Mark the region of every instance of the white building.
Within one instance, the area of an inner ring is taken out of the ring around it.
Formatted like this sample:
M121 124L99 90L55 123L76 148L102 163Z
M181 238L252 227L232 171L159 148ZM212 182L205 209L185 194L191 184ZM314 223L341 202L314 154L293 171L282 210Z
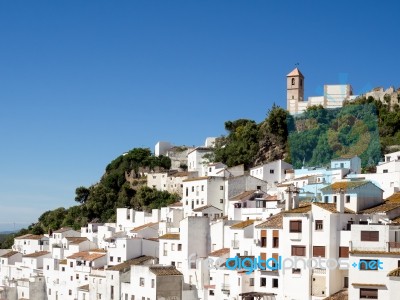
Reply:
M269 183L275 183L273 184L279 183L285 180L286 175L286 171L292 169L292 165L287 163L282 160L277 160L263 165L254 167L250 169L250 175L260 179Z

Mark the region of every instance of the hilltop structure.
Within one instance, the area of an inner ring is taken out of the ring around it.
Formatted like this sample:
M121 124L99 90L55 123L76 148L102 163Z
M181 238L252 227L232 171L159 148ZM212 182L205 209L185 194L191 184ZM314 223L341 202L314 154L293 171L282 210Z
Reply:
M352 86L349 84L324 85L324 96L312 96L305 100L304 95L305 77L298 68L296 68L287 75L287 109L291 115L295 115L303 113L308 107L316 105L321 105L325 108L335 108L342 107L345 100L354 100L357 96L353 95Z

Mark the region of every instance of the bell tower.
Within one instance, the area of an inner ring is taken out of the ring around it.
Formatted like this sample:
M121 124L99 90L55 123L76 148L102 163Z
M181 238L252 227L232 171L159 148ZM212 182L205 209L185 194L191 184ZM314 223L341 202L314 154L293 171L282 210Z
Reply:
M298 68L295 68L294 70L290 72L287 76L287 109L291 115L296 114L297 114L299 110L298 107L298 102L303 102L304 100L304 77L303 75Z

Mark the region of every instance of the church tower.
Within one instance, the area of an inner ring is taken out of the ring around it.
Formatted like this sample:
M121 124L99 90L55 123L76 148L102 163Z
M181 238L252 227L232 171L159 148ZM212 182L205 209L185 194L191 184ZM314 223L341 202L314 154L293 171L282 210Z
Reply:
M287 76L287 109L291 115L296 114L299 112L298 106L299 108L299 102L303 102L304 100L304 77L303 75L298 68L295 68L294 70L290 72Z

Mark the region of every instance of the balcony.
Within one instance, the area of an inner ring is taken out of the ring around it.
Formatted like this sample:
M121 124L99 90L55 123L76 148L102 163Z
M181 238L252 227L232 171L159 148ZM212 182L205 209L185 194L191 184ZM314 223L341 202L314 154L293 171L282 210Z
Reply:
M400 242L388 242L388 248L389 252L400 252Z
M239 240L234 240L230 243L232 243L232 248L235 249L239 249L239 243L240 245Z
M302 233L300 232L290 232L289 234L289 238L292 240L301 240L302 238Z
M228 284L222 284L221 291L224 293L230 293L230 285Z

